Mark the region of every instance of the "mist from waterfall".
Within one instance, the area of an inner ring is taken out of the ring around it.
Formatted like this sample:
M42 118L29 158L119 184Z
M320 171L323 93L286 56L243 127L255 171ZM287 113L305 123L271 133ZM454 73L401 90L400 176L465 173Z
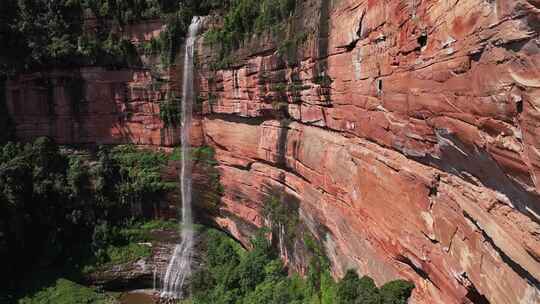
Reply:
M183 298L184 285L191 274L191 267L194 239L192 211L192 165L190 151L190 132L192 120L192 110L194 99L194 59L193 61L195 41L200 25L200 17L194 17L190 25L185 45L182 103L181 112L181 173L180 178L181 186L182 210L181 243L175 247L174 251L163 279L163 288L161 293L161 297L166 298Z

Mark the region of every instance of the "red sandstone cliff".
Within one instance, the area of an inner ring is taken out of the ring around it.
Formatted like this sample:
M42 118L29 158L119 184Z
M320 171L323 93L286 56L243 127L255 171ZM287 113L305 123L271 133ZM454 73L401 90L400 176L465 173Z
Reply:
M149 147L163 146L170 147L178 144L180 137L179 126L166 126L160 119L160 106L165 102L169 91L175 92L175 96L180 96L178 85L181 81L182 66L173 65L165 68L159 65L159 56L155 55L149 56L140 54L140 65L129 67L119 68L93 67L77 67L70 69L38 71L34 73L19 75L6 83L7 105L15 125L16 137L20 140L31 140L39 136L49 136L61 144L123 144L132 143ZM163 29L162 23L158 20L150 20L142 23L126 26L121 35L137 45L158 36ZM203 136L197 133L200 129L194 128L194 143L200 144ZM92 31L92 19L87 24L87 31ZM176 62L182 62L181 58Z
M443 1L399 0L349 0L331 1L307 0L302 2L297 18L282 37L256 36L234 55L234 68L213 72L203 66L200 72L201 95L207 98L203 122L198 121L207 143L215 148L224 191L222 216L215 220L243 242L264 220L260 210L269 188L279 188L299 201L299 216L305 227L321 240L338 276L351 267L371 276L380 284L399 277L416 282L412 303L540 303L540 137L536 134L540 124L540 60L539 43L540 3L535 0L465 0ZM27 139L48 134L63 143L119 143L132 142L145 145L175 145L177 131L164 129L158 115L159 90L150 89L148 70L109 71L89 68L51 73L54 98L48 99L38 75L25 76L10 84L8 103L20 138ZM62 73L74 73L86 80L87 108L73 111L62 86ZM286 57L277 50L282 42L301 32L307 32L307 41ZM214 53L200 41L199 50L201 64L213 59ZM302 257L292 252L283 253L293 265L302 268Z
M300 217L309 229L322 240L338 276L351 267L374 277L379 284L395 278L407 278L416 282L413 303L540 303L540 138L537 134L540 123L540 45L539 41L540 3L532 0L402 1L343 0L339 1L304 1L298 18L283 37L255 37L234 55L234 67L226 70L201 72L201 89L215 105L208 105L203 127L207 142L216 148L224 191L225 216L217 221L244 241L252 224L262 225L261 205L270 186L280 188L300 200ZM307 42L286 58L277 51L279 44L301 31L308 31ZM202 63L212 57L212 52L201 43ZM277 113L276 106L286 108L288 119Z

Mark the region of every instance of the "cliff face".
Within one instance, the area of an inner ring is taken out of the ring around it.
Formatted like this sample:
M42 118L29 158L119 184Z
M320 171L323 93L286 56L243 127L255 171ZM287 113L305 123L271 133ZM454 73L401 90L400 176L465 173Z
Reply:
M159 67L159 56L141 54L135 67L95 67L91 66L68 69L46 70L20 75L6 82L6 102L16 130L16 137L20 140L31 140L39 136L49 136L61 144L125 144L130 143L154 147L164 146L169 147L179 143L179 126L167 126L160 120L160 108L166 101L168 92L176 92L176 96L180 96L178 85L182 67L174 65L167 68ZM164 25L158 20L151 20L142 23L126 26L121 35L137 46L159 35ZM92 32L96 20L86 20L86 32ZM200 134L195 137L201 139Z
M216 58L215 50L199 41L199 94L205 100L201 119L195 119L194 137L215 148L223 191L221 215L215 220L245 244L255 229L266 222L261 208L271 189L279 189L297 202L301 224L322 242L338 277L351 267L373 277L380 284L395 278L406 278L415 282L413 303L538 303L540 299L540 137L536 134L540 124L540 58L539 45L540 4L537 0L385 1L360 0L302 1L295 18L284 32L254 36L234 54L232 68L214 71L206 64ZM22 76L8 84L8 105L20 139L30 139L40 135L50 135L62 143L133 143L156 146L176 145L178 129L165 127L159 118L159 105L166 88L153 89L150 69L111 71L97 67ZM84 79L85 104L72 105L64 79ZM302 271L307 262L299 249L281 252L289 264ZM132 35L146 37L143 33L156 30L143 27ZM179 73L173 68L173 78L179 83Z
M134 143L146 145L170 145L174 142L173 138L161 132L163 125L159 118L159 106L155 101L159 100L164 92L147 88L151 85L149 71L108 71L101 68L83 68L76 71L63 71L20 76L17 80L8 82L8 102L16 128L17 138L24 140L30 140L38 136L49 136L63 144L88 144L92 143L109 144ZM71 92L76 82L80 83L80 93ZM81 99L71 96L71 94L81 94Z
M299 8L301 12L287 30L276 37L255 36L233 55L233 66L225 70L201 72L201 93L208 96L203 127L207 142L216 148L224 190L224 216L217 221L244 242L252 227L263 225L262 206L270 188L278 188L299 200L299 218L323 243L338 276L351 267L374 277L379 284L395 278L407 278L416 282L413 303L537 303L540 299L540 195L540 141L538 136L540 60L538 38L540 13L538 1L377 1L344 0L340 1L304 1ZM303 31L308 40L283 56L284 41L294 41ZM200 44L201 63L213 57L213 51ZM285 257L301 269L301 258L287 251Z

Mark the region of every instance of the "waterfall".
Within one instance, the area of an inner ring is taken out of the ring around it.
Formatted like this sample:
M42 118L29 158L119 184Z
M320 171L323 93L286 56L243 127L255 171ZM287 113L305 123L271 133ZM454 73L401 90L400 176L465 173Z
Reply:
M157 289L156 283L157 275L157 269L155 265L154 264L153 273L153 291L155 292Z
M183 84L181 119L181 173L180 177L182 202L182 212L181 243L176 245L163 280L163 288L161 294L162 298L182 298L183 294L184 284L191 273L191 265L194 237L192 213L192 167L190 151L190 133L192 118L192 106L194 99L194 85L193 81L194 63L193 59L195 40L200 25L200 21L199 17L194 17L190 25L185 45Z

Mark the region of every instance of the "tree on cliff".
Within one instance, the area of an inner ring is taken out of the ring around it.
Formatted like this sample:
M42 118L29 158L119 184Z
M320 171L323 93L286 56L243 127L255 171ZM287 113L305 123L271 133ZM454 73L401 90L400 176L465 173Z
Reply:
M338 304L406 304L414 288L414 284L410 282L402 280L398 280L389 282L383 285L379 290L372 279L366 276L359 278L358 274L353 270L348 270L345 276L338 284Z
M82 30L82 11L79 1L73 0L61 0L57 1L39 0L17 0L17 17L13 26L14 29L24 41L24 51L29 57L26 64L63 64L67 60L71 59L73 55L77 50L77 40Z

